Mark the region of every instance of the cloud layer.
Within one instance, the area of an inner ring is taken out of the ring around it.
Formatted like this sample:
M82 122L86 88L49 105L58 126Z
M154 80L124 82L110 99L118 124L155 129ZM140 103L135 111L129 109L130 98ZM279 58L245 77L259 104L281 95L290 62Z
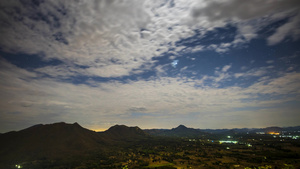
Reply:
M77 121L87 127L98 128L106 128L117 123L124 123L148 128L156 125L169 128L173 127L182 121L189 123L189 126L208 128L237 127L246 127L275 125L298 125L297 104L300 100L300 74L296 71L297 65L291 65L285 70L275 70L276 58L269 59L262 65L253 66L255 61L239 67L231 62L227 62L217 67L211 67L213 73L207 74L190 69L197 65L196 61L204 55L208 57L209 53L198 55L199 52L214 52L221 55L235 49L245 49L254 39L262 39L270 47L288 41L293 42L299 40L300 25L299 0L276 1L258 0L245 1L235 0L214 1L208 0L194 1L174 0L158 1L148 0L142 1L138 0L66 1L50 1L1 1L0 12L0 51L0 79L5 79L0 81L0 126L2 131L22 128L33 124L60 121L72 122ZM37 56L42 64L33 66L18 66L8 59L4 59L4 55L23 57ZM266 116L274 118L268 122L256 119ZM232 35L228 38L226 32L220 35L223 30L232 31ZM45 64L55 60L58 64ZM170 66L175 60L177 65ZM144 78L143 74L150 74ZM280 104L280 108L275 107Z
M246 88L234 86L225 88L221 88L208 86L204 83L205 79L195 80L165 77L160 79L133 81L129 81L125 83L114 81L103 83L94 82L94 87L87 85L78 85L56 81L46 78L36 80L37 74L18 68L1 59L1 70L0 79L7 79L1 82L0 93L2 94L1 101L1 121L2 127L9 127L16 122L27 121L34 123L51 120L56 121L78 121L90 127L96 124L100 126L109 127L107 122L118 123L126 122L133 125L137 123L133 113L139 113L144 120L138 119L141 127L149 127L151 123L156 123L157 118L163 121L171 117L175 117L196 115L197 122L191 122L191 124L200 127L207 127L214 128L221 127L218 122L205 125L201 123L206 116L210 118L214 117L217 122L224 116L228 117L234 117L239 114L250 119L248 126L258 123L254 120L262 114L257 113L263 111L270 112L278 104L282 104L300 101L300 73L286 73L275 79L265 79L257 82ZM288 106L282 108L273 112L278 115L293 113ZM238 126L243 124L242 120L233 122L228 119L224 119L223 123L229 123L233 126ZM296 124L300 116L294 113L289 124ZM217 83L220 83L220 75L212 77L206 77L206 79L211 79ZM222 72L228 71L230 66L224 66ZM172 122L164 127L170 127L177 124ZM253 75L246 73L241 76L247 77ZM236 78L232 75L229 75L225 78ZM243 111L247 111L252 113L243 114ZM257 124L263 126L264 122ZM148 120L148 124L142 124ZM252 112L253 109L260 110Z
M231 43L211 44L207 46L202 46L199 50L208 49L223 52L236 45L254 38L263 25L287 16L291 17L288 22L277 29L267 40L270 45L276 44L288 37L292 37L295 41L299 36L299 14L295 14L299 7L299 2L295 0L281 1L264 1L260 0L245 2L234 0L227 1L202 1L196 2L174 1L62 1L34 1L30 2L14 1L2 2L0 33L2 37L0 43L2 50L13 53L38 54L46 60L57 59L62 61L72 68L77 68L76 66L85 66L84 72L88 75L106 77L116 77L140 73L140 71L134 71L143 65L152 63L152 58L159 56L166 52L172 52L176 54L186 48L185 46L175 46L176 41L193 36L197 28L203 35L214 28L224 26L229 23L237 26L239 33ZM51 72L65 67L46 67Z

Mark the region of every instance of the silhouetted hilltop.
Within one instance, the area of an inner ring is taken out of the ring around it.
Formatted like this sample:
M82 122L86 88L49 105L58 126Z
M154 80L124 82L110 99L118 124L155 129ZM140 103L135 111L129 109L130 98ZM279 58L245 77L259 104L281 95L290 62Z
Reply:
M123 125L117 125L110 127L110 128L102 133L103 137L107 138L105 139L120 140L129 140L143 138L147 136L147 134L142 130L138 127L130 127Z
M146 133L138 127L128 127L124 125L117 125L113 126L104 132L97 132L86 129L82 127L77 123L71 124L60 122L61 123L48 124L44 125L40 124L18 131L9 132L0 135L0 169L2 164L12 164L27 161L41 160L41 159L49 161L56 159L60 159L86 157L91 154L109 151L115 148L131 145L140 140L148 138Z
M187 130L188 128L187 127L183 125L179 125L178 127L174 128L172 128L172 130L177 131Z
M85 152L97 149L105 142L96 132L86 129L82 127L77 123L71 124L67 124L62 122L58 123L43 125L41 124L33 126L23 130L15 132L11 132L0 135L0 151L1 161L9 160L13 159L17 161L20 160L30 160L40 158L57 158L62 157L68 155L78 155Z
M198 129L189 128L183 125L179 125L179 126L170 130L166 129L156 129L144 130L149 134L155 136L159 136L176 137L200 137L205 133Z

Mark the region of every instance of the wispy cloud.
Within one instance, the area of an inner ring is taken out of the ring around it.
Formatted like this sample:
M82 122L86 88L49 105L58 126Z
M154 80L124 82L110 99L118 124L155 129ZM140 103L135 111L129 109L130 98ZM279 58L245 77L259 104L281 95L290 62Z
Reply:
M297 14L300 6L299 1L295 0L279 1L269 1L257 0L245 2L242 2L238 0L227 0L225 1L206 1L206 3L199 1L191 11L191 15L198 21L204 20L204 22L214 26L222 26L228 24L228 22L232 24L237 24L239 34L237 35L235 40L232 43L233 45L237 43L246 42L256 37L257 37L257 32L265 26L275 21L283 18L287 16L291 17L288 22L276 29L276 32L269 37L268 36L268 41L269 45L273 45L278 43L288 37L292 37L292 39L297 40L299 36L299 14Z
M241 73L236 73L233 75L237 78L244 78L257 77L261 77L265 75L271 71L269 70L273 68L271 67L259 67L261 68L256 68L248 70L247 72Z
M289 37L293 39L294 40L298 40L300 36L300 14L298 14L296 15L291 17L288 22L278 28L274 34L267 38L268 42L269 45L273 45L277 44L282 41ZM297 4L298 6L300 5L298 4ZM299 10L299 7L298 8Z

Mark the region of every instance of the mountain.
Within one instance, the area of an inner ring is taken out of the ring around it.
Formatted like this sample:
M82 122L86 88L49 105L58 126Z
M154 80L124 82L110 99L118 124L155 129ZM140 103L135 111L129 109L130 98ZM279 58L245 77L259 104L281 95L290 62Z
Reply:
M116 125L109 128L109 129L103 132L99 132L103 135L101 136L107 140L122 141L128 141L133 140L142 139L148 136L149 135L138 127L130 127L123 125Z
M86 129L82 127L77 123L71 124L60 122L61 123L47 124L45 125L41 124L30 127L23 130L5 133L0 135L0 167L3 163L7 164L32 161L40 159L51 161L54 159L65 159L66 157L71 158L78 159L78 157L85 157L91 154L106 152L117 147L127 146L146 138L148 135L144 131L137 127L128 127L124 125L119 125L113 126L104 132L97 132Z
M283 131L291 132L295 132L294 131L300 132L300 126L296 126L294 127L285 127L284 126Z
M95 132L82 127L78 123L70 124L62 122L61 123L47 124L45 125L41 124L30 127L23 130L4 133L0 134L0 168L14 168L14 164L22 163L23 164L32 164L48 162L49 165L44 167L40 165L38 168L51 168L52 163L58 161L61 163L65 163L67 158L69 164L73 164L75 160L79 164L83 159L87 160L91 159L90 157L104 158L106 153L111 153L116 150L121 151L128 147L146 143L150 143L154 141L150 136L184 137L189 138L199 138L205 136L209 136L210 139L214 134L208 134L211 133L227 134L239 132L272 131L299 131L300 127L289 127L285 128L271 127L263 129L232 129L210 130L204 130L189 128L183 125L170 129L158 129L142 130L138 127L130 127L123 125L116 125L103 132ZM71 165L67 168L73 168Z
M174 128L172 128L172 130L177 131L183 131L189 129L188 127L187 129L187 127L183 125L179 125L178 127Z
M206 133L198 129L189 128L183 125L179 125L178 127L170 129L171 130L165 129L152 129L146 130L144 131L153 136L159 136L176 137L200 137Z
M0 135L0 163L5 162L9 160L18 161L28 161L36 159L61 158L66 156L79 155L86 152L93 151L100 149L105 142L96 132L86 129L82 127L77 123L71 124L67 124L63 122L59 123L45 125L39 124L17 132L11 132Z
M243 128L225 129L202 129L202 131L213 134L226 134L243 133L250 133L255 134L257 132L262 132L266 133L273 132L296 132L300 131L300 126L290 127L281 127L273 126L275 127L258 128Z
M280 132L285 131L287 132L300 131L300 126L290 127L277 127L257 128L244 128L224 129L199 129L189 128L183 125L179 125L178 127L170 129L149 129L143 130L150 135L155 136L179 137L200 137L204 135L209 135L212 137L216 135L233 135L239 133L247 133L266 132L264 133L273 132Z

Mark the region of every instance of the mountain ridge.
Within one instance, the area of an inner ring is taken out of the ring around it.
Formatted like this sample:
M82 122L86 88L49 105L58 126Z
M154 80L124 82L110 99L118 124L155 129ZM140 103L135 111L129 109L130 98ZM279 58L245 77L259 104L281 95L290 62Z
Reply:
M169 129L153 129L143 130L146 132L150 135L154 136L158 136L175 137L200 137L205 134L202 130L199 129L189 128L181 124L175 128Z
M49 124L37 124L19 131L13 131L0 134L0 167L2 163L15 163L25 161L32 161L38 159L61 159L65 157L77 156L84 157L88 156L90 154L110 151L110 149L119 149L123 147L134 146L142 142L147 141L148 138L153 138L157 136L164 137L194 138L198 138L208 136L213 136L213 133L219 134L220 133L225 134L239 132L245 132L250 131L254 133L261 131L271 131L278 132L274 129L283 131L288 130L300 130L300 126L283 128L275 127L256 129L226 129L218 130L196 129L187 127L183 125L179 125L178 127L170 129L149 129L143 130L136 126L132 127L129 127L125 125L116 125L103 132L97 132L87 129L76 123L70 124L62 122Z
M245 130L252 131L259 131L263 130L266 131L272 129L276 129L279 131L283 131L288 130L286 131L293 130L299 130L300 132L300 125L298 126L284 126L286 127L273 126L261 128L227 128L211 129L207 128L203 129L186 127L185 125L181 124L177 126L177 127L169 129L160 128L144 129L140 129L144 131L155 130L170 130L179 128L183 128L199 130L204 131L215 131L238 130L242 130L247 131ZM63 125L61 124L72 125L77 126L83 128L79 123L75 122L73 124L64 122L54 122L56 123L43 124L39 124L33 125L24 129L18 130L14 130L0 133L0 135L9 133L18 132L29 128L41 126L56 125ZM124 126L132 128L136 127L139 128L138 126L128 126L123 124L121 125L115 124L117 125L112 126L106 130L102 131L98 131L98 133L102 133L108 131L111 127L118 126ZM95 130L84 128L91 131L93 131Z
M131 127L129 127L125 125L114 125L107 130L102 132L98 132L100 133L106 138L116 141L127 141L137 139L141 139L148 136L149 135L138 127L137 126Z
M142 139L148 138L148 135L138 127L128 127L124 125L119 125L113 126L108 130L104 132L98 132L87 129L76 123L70 124L63 122L57 122L59 123L47 124L39 124L17 131L8 132L0 135L0 168L4 165L21 163L25 161L34 161L38 159L50 160L51 159L71 159L80 159L87 158L93 154L103 154L100 152L108 152L114 149L120 148L124 146L129 146Z
M52 158L63 157L69 154L73 154L78 155L84 152L91 151L98 147L101 148L100 144L105 144L105 140L104 140L93 131L81 127L78 123L70 124L60 122L60 123L49 124L43 125L44 124L35 125L19 131L10 132L0 135L0 152L1 160L11 159L11 158L19 160L32 159L39 157Z

